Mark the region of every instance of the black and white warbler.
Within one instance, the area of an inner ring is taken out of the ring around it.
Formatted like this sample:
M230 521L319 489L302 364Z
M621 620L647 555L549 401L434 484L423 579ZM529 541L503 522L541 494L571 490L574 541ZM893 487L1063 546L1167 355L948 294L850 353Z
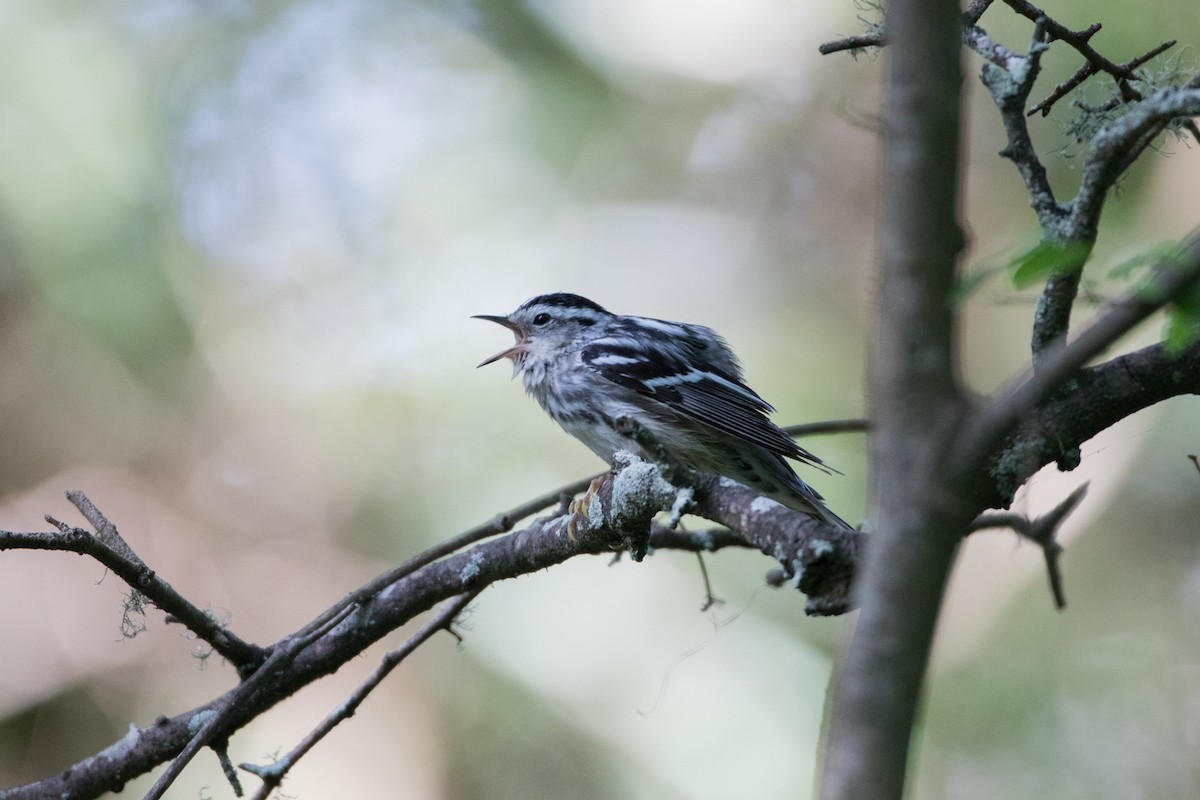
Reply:
M830 473L821 459L804 449L766 416L775 409L744 383L740 364L726 342L710 327L612 313L586 298L564 292L533 297L507 316L480 315L475 317L500 324L514 332L517 343L480 363L480 367L506 357L513 361L513 377L522 372L525 389L558 424L611 465L614 452L624 450L646 457L639 446L616 428L617 419L632 418L674 459L686 467L731 478L791 508L838 526L850 527L824 505L822 496L800 479L785 458L797 460Z

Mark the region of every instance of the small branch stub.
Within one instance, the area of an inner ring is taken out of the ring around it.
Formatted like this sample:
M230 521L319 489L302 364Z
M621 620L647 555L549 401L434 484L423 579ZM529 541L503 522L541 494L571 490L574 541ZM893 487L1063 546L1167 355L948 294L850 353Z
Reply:
M1037 544L1043 551L1052 594L1056 607L1060 610L1066 609L1066 601L1059 561L1063 549L1056 539L1062 523L1086 496L1088 484L1083 483L1048 513L1032 520L1023 515L1009 512L998 512L981 515L970 526L970 532L996 528L1010 528L1023 537Z

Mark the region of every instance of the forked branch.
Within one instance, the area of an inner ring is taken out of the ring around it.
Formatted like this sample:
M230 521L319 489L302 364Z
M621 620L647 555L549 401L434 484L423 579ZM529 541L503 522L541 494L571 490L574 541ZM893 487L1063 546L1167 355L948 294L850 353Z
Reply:
M180 622L235 667L242 676L252 673L266 659L267 651L240 638L227 627L219 623L214 615L201 609L181 595L144 562L121 536L117 529L81 491L69 491L66 496L93 527L92 531L69 525L50 516L45 519L56 528L57 532L20 532L0 531L0 550L32 549L65 551L90 556L119 577L134 591L168 614L168 621Z
M1049 512L1035 519L1012 512L995 512L983 514L974 521L970 528L972 532L996 528L1009 528L1038 545L1043 552L1052 594L1057 608L1061 610L1067 607L1059 563L1062 548L1056 539L1062 523L1082 500L1087 493L1087 483L1079 487Z
M715 479L697 481L694 511L729 527L686 534L651 524L652 518L672 502L665 496L621 490L604 498L599 515L575 526L573 536L568 535L572 515L559 512L534 520L525 529L497 536L513 527L523 516L559 503L563 490L545 494L420 555L348 595L299 631L255 652L264 654L238 685L217 699L172 718L162 718L146 728L134 728L117 744L61 773L25 787L0 791L0 799L70 796L79 799L117 790L129 780L166 761L171 762L147 797L162 797L186 764L207 746L226 764L229 738L238 730L302 687L336 670L391 630L446 601L452 602L404 647L385 658L379 679L433 632L446 626L458 607L496 581L535 572L582 554L611 553L628 536L627 530L611 527L618 520L621 525L650 528L649 550L713 551L727 547L757 548L778 561L808 595L809 613L839 613L849 606L850 581L862 534L837 529L764 500L742 487ZM66 532L29 534L0 532L0 548L61 549L93 555L127 574L134 585L145 585L175 614L172 593L130 550L122 556L96 536L66 526ZM115 529L91 504L73 497L109 542L118 547ZM343 717L335 712L299 747L295 759ZM287 768L258 767L268 782L281 779ZM368 682L350 699L358 702L375 684ZM134 578L148 573L153 579L139 584ZM563 489L576 491L588 482L579 482ZM857 427L842 421L832 427Z

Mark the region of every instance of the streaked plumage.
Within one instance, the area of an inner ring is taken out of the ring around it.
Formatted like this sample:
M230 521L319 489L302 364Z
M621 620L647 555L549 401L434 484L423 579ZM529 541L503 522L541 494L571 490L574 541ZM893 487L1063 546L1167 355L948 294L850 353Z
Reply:
M827 472L831 471L820 459L801 447L766 416L775 409L745 384L739 362L724 340L711 329L699 325L612 314L594 302L574 294L558 293L533 297L508 316L478 316L513 330L516 344L481 363L480 367L506 357L513 360L514 376L522 372L525 389L557 423L610 464L615 450L641 451L637 445L613 427L617 419L628 416L638 421L674 458L687 467L732 478L792 508L840 526L850 527L825 507L822 497L798 477L785 458L797 460Z

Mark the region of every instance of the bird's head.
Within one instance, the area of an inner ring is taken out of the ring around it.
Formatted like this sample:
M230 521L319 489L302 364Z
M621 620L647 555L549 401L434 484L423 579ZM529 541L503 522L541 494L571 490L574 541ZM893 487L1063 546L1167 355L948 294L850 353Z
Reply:
M597 326L613 316L601 306L583 297L567 293L556 293L533 297L507 316L477 315L472 318L492 321L513 331L516 340L513 346L490 357L477 366L481 367L506 357L513 360L514 376L524 367L529 359L549 359L569 348L572 343L595 336Z

